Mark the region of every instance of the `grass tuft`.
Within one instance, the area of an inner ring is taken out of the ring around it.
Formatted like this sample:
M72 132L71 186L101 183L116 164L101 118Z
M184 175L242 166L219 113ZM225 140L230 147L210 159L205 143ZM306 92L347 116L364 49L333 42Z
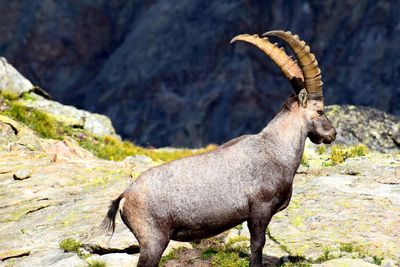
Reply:
M211 261L212 266L225 266L240 267L249 265L249 248L247 243L243 243L243 241L249 241L248 237L242 236L238 236L231 238L224 244L213 243L208 246L205 250L201 251L201 259Z
M74 239L70 238L69 238L61 241L59 245L60 249L61 249L65 252L72 252L79 253L79 249L81 248L82 244L78 241Z
M184 247L176 247L178 248L173 248L169 253L161 257L161 259L159 263L159 266L164 266L168 261L172 260L176 259L175 260L179 259L179 254L183 252L188 248Z
M352 243L344 243L340 244L340 248L339 246L340 251L344 252L351 253L355 251L355 249Z
M4 91L0 93L2 94L1 95L5 100L12 101L18 100L19 98L18 94L10 92Z
M211 258L217 254L218 252L218 250L217 249L213 247L210 247L206 249L201 252L201 259L206 260L210 259Z
M309 167L309 163L306 153L303 153L301 160L301 165L305 167Z
M320 155L322 155L326 153L326 146L324 145L320 145L316 147L316 152Z
M382 257L376 256L371 257L373 258L373 260L374 264L379 265L381 265L384 258Z
M330 159L322 165L325 166L330 166L337 165L344 162L346 159L359 157L367 155L369 152L369 150L367 146L363 144L360 144L355 146L349 147L338 145L336 145L332 146L331 151Z
M106 267L106 263L102 261L98 260L93 260L89 262L87 266L88 267Z
M323 254L318 257L318 258L313 261L313 263L320 263L330 260L337 258L330 254L330 252L329 248L325 248Z
M249 260L246 258L241 258L238 254L230 252L231 251L220 251L212 257L212 266L220 266L241 267L245 267L249 266Z
M9 108L4 111L3 114L12 118L26 125L38 133L40 137L53 139L62 140L64 135L68 134L70 131L69 129L56 121L49 115L44 112L38 110L32 109L27 108L22 104L18 102L9 102Z

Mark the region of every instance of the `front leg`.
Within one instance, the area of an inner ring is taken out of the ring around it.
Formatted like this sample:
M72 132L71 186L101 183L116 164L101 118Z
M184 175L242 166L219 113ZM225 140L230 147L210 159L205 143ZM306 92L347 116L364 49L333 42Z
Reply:
M264 212L259 211L252 215L248 220L248 227L250 232L251 240L250 239L251 245L250 267L262 267L262 251L265 244L266 238L266 230L272 216L269 212L264 211Z

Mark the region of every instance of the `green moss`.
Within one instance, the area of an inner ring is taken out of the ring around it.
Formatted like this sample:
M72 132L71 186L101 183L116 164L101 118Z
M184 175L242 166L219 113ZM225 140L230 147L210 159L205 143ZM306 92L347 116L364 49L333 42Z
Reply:
M213 256L212 261L212 266L231 267L245 267L249 266L249 260L244 258L241 258L238 254L226 251L221 251L219 252Z
M320 263L330 260L337 258L339 257L333 257L335 256L331 255L329 248L325 248L323 254L318 257L318 258L313 261L313 263Z
M355 249L352 243L344 243L340 244L340 248L339 246L340 251L350 253L354 252Z
M106 263L102 261L98 260L93 260L89 262L87 266L88 267L106 267Z
M218 250L217 249L213 247L210 247L206 249L201 252L201 259L206 260L210 259L212 257L218 253Z
M371 257L373 258L373 260L374 264L379 265L381 265L384 258L382 257L376 256Z
M23 93L21 98L24 100L33 101L37 100L37 98L32 95L32 94L28 92L25 92Z
M168 261L173 260L179 259L179 254L186 250L188 248L182 247L176 247L178 248L173 248L169 253L163 256L162 257L159 263L159 266L164 266Z
M248 266L249 262L249 250L248 243L243 243L243 241L249 241L248 237L242 236L236 236L229 239L226 244L222 244L218 242L212 242L205 250L201 251L201 258L204 260L210 260L213 267L214 266L237 266L239 267L244 266Z
M59 245L60 249L61 249L65 252L72 252L79 253L80 247L83 245L78 241L76 240L71 238L67 238L67 239L62 240Z
M12 92L4 91L0 93L2 94L1 95L5 100L12 101L18 100L19 98L18 94Z

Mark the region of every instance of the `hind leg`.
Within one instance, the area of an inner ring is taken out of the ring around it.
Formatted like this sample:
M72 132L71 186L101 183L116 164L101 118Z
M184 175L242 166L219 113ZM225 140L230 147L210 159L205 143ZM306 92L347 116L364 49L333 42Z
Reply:
M137 266L140 267L157 267L161 258L163 252L166 248L169 242L170 238L170 234L162 231L158 229L151 229L150 235L142 235L140 239L140 253L139 260Z
M140 253L137 266L142 267L157 267L162 254L169 242L172 232L171 225L166 218L156 218L151 215L147 207L148 207L141 194L136 192L130 192L124 195L126 200L123 202L122 207L121 217L126 226L132 231L139 243L140 247Z

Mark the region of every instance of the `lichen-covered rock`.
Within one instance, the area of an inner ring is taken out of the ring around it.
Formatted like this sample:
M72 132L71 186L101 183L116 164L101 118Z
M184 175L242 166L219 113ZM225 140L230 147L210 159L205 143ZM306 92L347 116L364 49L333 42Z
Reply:
M22 180L27 179L31 177L32 173L29 169L20 169L22 170L17 170L13 175L14 180Z
M115 253L117 254L98 255L92 256L86 259L86 260L89 264L95 262L101 262L105 263L105 266L110 267L127 267L136 266L139 256L137 255L132 255L121 253Z
M316 264L312 266L317 267L353 267L351 266L358 267L374 267L378 266L376 264L372 264L360 259L344 258L340 258L342 259L336 259L330 260L320 264Z
M21 150L40 151L42 150L41 141L39 137L29 128L23 124L16 121L6 116L0 115L0 150L4 150L8 151L13 150Z
M2 201L0 208L0 246L2 250L12 251L20 248L32 251L29 256L5 260L4 264L11 264L15 266L84 266L84 260L70 253L63 252L59 247L61 240L72 238L80 242L86 254L90 252L87 262L95 260L103 261L112 266L134 264L138 257L138 242L117 216L116 224L116 234L109 240L110 235L100 230L99 226L107 211L110 200L116 198L132 181L131 172L140 172L151 166L146 158L117 162L101 160L91 157L84 160L66 152L63 161L52 161L52 156L41 151L0 151L0 194ZM325 249L329 249L329 255L335 257L356 257L352 262L362 264L374 257L399 264L400 245L398 241L400 234L400 199L399 194L400 154L376 154L372 153L364 157L348 159L344 163L334 167L324 167L315 163L323 160L310 158L310 166L306 172L296 175L292 200L288 208L274 216L269 227L270 234L263 251L265 264L275 265L289 260L297 254L314 260L323 255ZM243 235L249 238L249 232L244 223L243 227L237 227L226 233L226 242L237 236ZM30 169L34 175L29 179L14 182L12 174L21 169ZM348 252L340 250L341 243L350 243L356 251ZM189 243L172 242L164 255L174 247L183 245L192 249ZM340 266L346 259L327 261L328 266ZM354 170L355 175L345 174L349 170ZM323 157L315 155L311 157Z
M25 92L31 91L34 87L31 82L18 72L12 65L8 63L6 59L0 56L0 93L7 93L18 96Z
M2 148L11 142L16 140L17 138L17 134L15 131L15 130L11 124L0 120L0 147Z
M64 267L68 266L73 267L83 266L87 265L85 261L81 258L75 254L70 253L72 254L70 257L66 258L60 260L55 262L55 263L47 266L52 267Z
M338 133L335 143L337 144L354 145L361 143L365 144L371 149L382 152L387 152L392 150L396 150L400 148L399 135L400 119L395 116L386 113L373 108L347 105L340 106L338 105L326 106L326 114L332 122Z
M397 127L395 127L392 137L393 140L398 147L400 147L400 122L399 124L398 122Z
M292 255L300 254L315 259L323 255L325 249L333 253L345 254L346 250L342 248L342 244L348 244L355 257L371 256L380 257L399 261L400 244L398 240L400 233L400 197L398 193L400 189L396 175L396 171L400 166L399 155L393 154L371 154L367 156L351 159L336 167L323 167L312 162L310 168L306 174L300 174L295 177L294 192L291 202L287 209L274 216L269 227L271 235ZM360 170L356 175L340 174L350 169ZM386 177L385 183L382 183L382 177Z
M18 72L14 67L7 63L6 59L0 57L0 94L8 94L15 98L19 98L26 92L31 93L25 98L18 99L19 104L34 110L38 110L50 115L57 121L67 126L82 128L93 134L101 137L107 135L117 136L110 119L106 116L78 109L72 106L64 105L58 102L49 100L46 92L39 88L32 85L31 82ZM2 139L0 134L0 140Z
M62 123L67 126L82 128L95 135L99 136L112 135L116 136L116 133L109 118L103 115L88 112L88 111L78 109L72 106L64 105L58 102L46 99L40 96L35 96L35 100L19 100L19 104L20 103L27 107L45 112L45 113L50 115L57 121Z
M65 137L63 141L57 140L52 140L50 139L42 140L42 148L44 152L50 155L54 155L52 162L58 161L64 158L79 158L86 159L94 157L92 153L86 150L79 145L73 138Z
M4 261L8 259L21 257L29 255L31 251L27 249L15 249L11 250L1 250L0 253L0 261Z

